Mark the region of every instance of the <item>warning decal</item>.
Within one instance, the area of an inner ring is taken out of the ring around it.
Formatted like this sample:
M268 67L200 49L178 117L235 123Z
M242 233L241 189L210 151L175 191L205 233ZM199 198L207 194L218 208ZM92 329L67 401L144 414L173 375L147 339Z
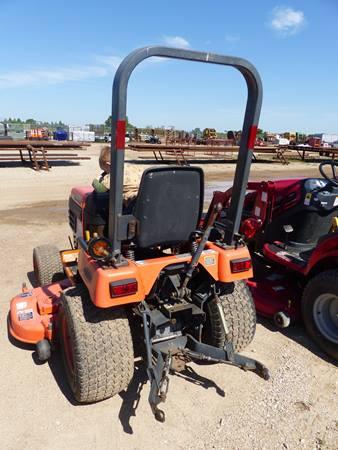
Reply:
M307 193L305 196L304 203L304 205L309 206L311 201L312 194L311 193Z
M21 310L17 312L19 322L20 321L30 320L33 319L33 309L24 309L26 310Z

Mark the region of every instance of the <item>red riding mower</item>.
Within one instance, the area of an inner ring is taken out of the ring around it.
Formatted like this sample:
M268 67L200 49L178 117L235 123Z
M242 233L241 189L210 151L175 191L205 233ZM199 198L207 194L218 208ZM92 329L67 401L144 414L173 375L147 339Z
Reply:
M254 336L256 319L252 296L244 281L252 276L250 253L238 232L262 97L262 88L258 73L250 63L238 58L163 47L147 47L133 52L122 62L115 75L113 90L111 157L111 190L101 195L88 188L73 188L69 202L69 220L75 236L73 249L59 252L51 246L38 246L33 254L35 275L41 286L31 290L26 289L11 301L9 328L11 335L21 341L35 344L39 360L47 360L55 343L60 344L67 377L76 400L80 402L95 402L112 396L127 388L133 376L134 364L134 342L144 341L148 376L151 384L149 400L155 418L163 422L165 415L157 406L166 399L170 370L181 371L190 360L224 363L254 371L267 380L269 371L260 363L237 353L250 343ZM123 213L122 205L126 104L126 92L129 76L138 63L151 56L159 56L233 66L241 72L247 82L248 96L228 226L223 238L213 243L208 238L221 205L216 204L202 228L198 228L202 211L204 188L202 169L189 167L152 168L144 172L132 214Z
M337 231L338 199L338 180L336 176L337 162L324 162L318 167L323 178L291 179L263 182L248 182L240 230L247 243L252 257L254 269L254 278L248 282L255 302L257 312L264 316L273 318L277 326L285 328L293 321L302 319L309 334L325 352L333 358L338 359L338 235ZM222 202L223 208L217 228L222 235L222 226L227 223L228 203L232 193L232 188L224 193L216 191L210 207L210 212L216 203ZM332 177L326 173L328 165L332 170Z

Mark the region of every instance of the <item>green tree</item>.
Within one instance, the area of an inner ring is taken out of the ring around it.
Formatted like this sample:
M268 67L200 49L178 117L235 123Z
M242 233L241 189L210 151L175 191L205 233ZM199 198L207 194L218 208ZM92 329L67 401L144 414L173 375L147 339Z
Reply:
M107 128L111 128L112 118L112 116L110 115L105 122L106 123L104 123Z
M264 134L264 131L262 129L258 128L257 131L257 137L262 138L263 138Z
M126 116L126 131L128 132L130 132L136 127L130 123L128 119L128 116ZM111 128L112 120L112 116L110 115L104 123L107 128Z
M194 129L190 132L193 134L197 136L201 136L202 134L202 132L200 128L198 127Z

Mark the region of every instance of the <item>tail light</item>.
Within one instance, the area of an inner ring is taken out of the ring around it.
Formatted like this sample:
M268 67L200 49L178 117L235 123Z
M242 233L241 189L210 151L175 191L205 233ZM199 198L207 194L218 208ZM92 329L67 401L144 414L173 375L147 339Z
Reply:
M241 258L243 259L238 259L230 261L231 272L234 273L238 273L247 271L251 269L252 267L252 263L250 258Z
M124 279L126 280L121 280L113 282L110 283L110 296L113 298L127 296L132 295L137 293L138 288L138 284L136 279Z
M262 222L260 219L253 218L249 218L245 220L244 220L241 227L241 231L244 235L246 239L252 239L261 226Z

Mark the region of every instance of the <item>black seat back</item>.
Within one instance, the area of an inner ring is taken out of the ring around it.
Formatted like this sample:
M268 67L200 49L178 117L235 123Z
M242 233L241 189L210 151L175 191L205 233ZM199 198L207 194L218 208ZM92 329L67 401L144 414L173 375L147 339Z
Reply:
M136 244L142 248L157 246L174 245L180 242L188 241L191 233L195 231L201 216L203 205L204 183L204 177L202 169L195 167L163 167L146 169L143 174L135 207L134 215L137 220Z

